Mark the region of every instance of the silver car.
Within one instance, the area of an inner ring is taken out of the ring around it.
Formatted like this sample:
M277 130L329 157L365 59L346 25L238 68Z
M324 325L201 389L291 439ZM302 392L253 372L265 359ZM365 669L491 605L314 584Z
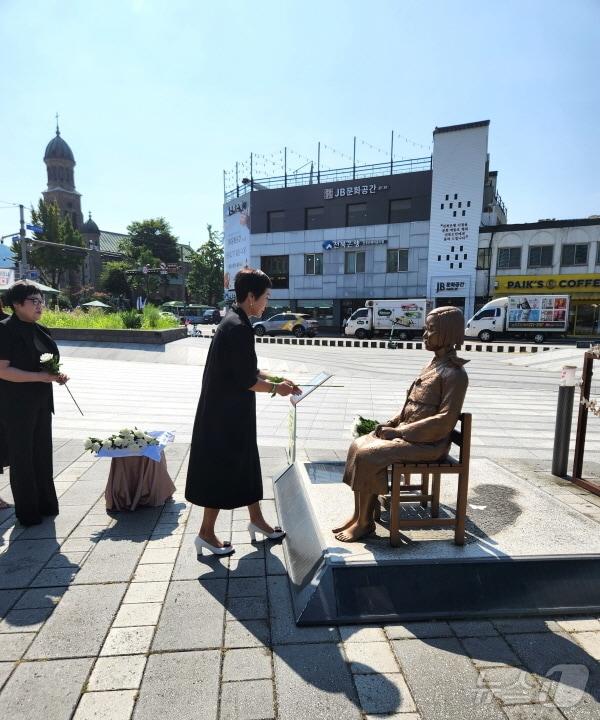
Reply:
M318 332L318 321L311 318L311 316L306 314L286 312L275 315L268 319L259 321L253 324L254 331L257 336L287 334L292 334L297 337L301 337L305 336L312 337Z

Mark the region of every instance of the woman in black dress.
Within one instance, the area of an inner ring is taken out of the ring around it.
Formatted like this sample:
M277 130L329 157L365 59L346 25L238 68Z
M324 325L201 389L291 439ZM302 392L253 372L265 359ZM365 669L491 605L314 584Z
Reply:
M194 504L204 507L203 521L195 542L198 555L205 548L216 555L227 555L233 552L231 545L218 539L215 533L215 525L219 510L248 506L250 521L248 528L252 538L257 532L271 539L283 537L283 531L271 527L263 517L259 501L263 498L262 480L256 433L256 392L273 392L284 397L302 391L290 380L272 384L257 366L253 329L248 316L261 317L270 297L271 280L262 271L246 268L237 274L234 283L237 302L220 324L212 341L206 361L200 398L194 425L186 487L186 499Z
M52 374L41 369L40 359L43 354L50 353L58 357L59 352L47 329L36 323L42 316L44 300L36 285L27 281L19 281L10 287L4 297L4 302L12 308L13 314L0 322L0 430L6 443L10 468L10 483L14 499L16 517L23 526L40 524L44 516L58 515L58 502L53 481L51 416L53 412L52 382L63 384L69 379L63 373Z
M4 467L8 466L8 458L6 445L1 426L0 424L0 475L2 475ZM0 321L8 319L9 315L4 312L2 300L0 296ZM0 511L10 507L10 504L0 497Z

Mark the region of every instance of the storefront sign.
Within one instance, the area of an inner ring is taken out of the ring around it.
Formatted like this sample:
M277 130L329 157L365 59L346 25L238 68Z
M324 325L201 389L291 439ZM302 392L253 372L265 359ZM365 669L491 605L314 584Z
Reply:
M389 190L389 185L380 185L375 183L375 184L356 185L337 188L326 188L324 191L324 199L327 200L351 196L375 194L380 191Z
M250 258L250 201L234 199L224 207L224 233L223 237L224 255L224 291L233 290L235 276L239 270L248 265Z
M387 244L387 239L383 238L384 239L368 239L360 240L338 241L327 241L323 242L322 246L324 250L329 250L343 248L351 248L367 246Z
M501 276L496 276L495 281L495 294L529 292L541 293L564 292L571 294L581 293L600 292L600 274L579 274L577 275Z
M465 281L438 281L436 284L436 294L439 293L451 292L464 291L465 287Z
M5 288L9 286L13 283L15 279L14 270L12 269L0 269L0 288Z

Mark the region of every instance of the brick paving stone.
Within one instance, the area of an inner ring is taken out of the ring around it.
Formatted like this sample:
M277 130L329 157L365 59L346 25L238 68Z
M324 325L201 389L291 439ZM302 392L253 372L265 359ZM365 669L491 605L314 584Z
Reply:
M63 551L61 548L61 552L53 556L46 564L45 569L61 568L73 566L81 566L87 556L87 552L83 551Z
M163 601L170 583L166 582L146 582L132 583L128 589L123 600L123 604L134 603L150 603Z
M241 578L264 577L266 573L265 560L261 559L242 558L237 559L233 555L229 563L229 578Z
M415 639L392 641L393 648L410 689L413 698L425 720L497 720L506 720L499 707L493 702L484 703L478 702L478 690L481 686L480 676L469 659L465 657L458 638L429 638L425 640Z
M145 655L135 655L131 656L119 656L99 657L96 661L87 685L89 691L133 689L139 688L147 659Z
M287 571L285 563L283 544L279 543L269 544L266 553L266 570L268 575L286 575Z
M178 547L174 547L170 548L154 548L146 549L140 559L140 564L152 564L163 563L174 564L178 551Z
M56 606L68 588L66 587L50 587L52 588L32 589L25 591L21 597L14 605L14 609L24 609L50 607L52 608Z
M490 667L501 665L519 666L520 662L512 650L503 638L499 636L497 637L470 637L462 639L462 643L477 668Z
M78 538L71 536L63 542L61 546L61 552L69 552L73 551L78 552L88 552L96 547L97 543L87 538Z
M558 624L562 630L569 633L590 632L596 632L600 631L600 621L598 618L588 617L586 618L573 618L558 620Z
M383 642L357 643L345 643L344 646L347 660L350 664L352 674L390 673L397 673L399 669L393 653L387 641Z
M287 577L277 576L267 577L272 641L274 645L289 643L334 643L339 641L339 635L337 628L324 626L310 627L298 627L295 623Z
M179 720L216 720L219 689L219 651L210 650L175 653L163 653L150 656L143 678L133 716L133 720L164 720L172 718Z
M11 610L0 624L0 633L29 632L37 632L52 612L52 608L48 607L44 608L15 610Z
M564 715L556 708L551 706L529 705L520 705L522 706L505 707L504 710L509 720L564 720Z
M24 662L18 665L3 689L1 697L2 716L9 719L28 720L69 720L78 702L83 687L93 662L92 658L53 660L45 662Z
M272 678L271 652L266 648L249 648L247 649L229 649L225 654L223 664L222 675L223 681L236 681L247 680L268 679Z
M481 670L481 677L494 695L505 705L517 705L540 702L543 694L540 686L533 675L519 668L495 667Z
M376 714L369 714L365 715L365 720L421 720L421 716L416 713L396 713L392 714Z
M15 662L6 662L0 661L0 691L8 679L9 676L16 664Z
M170 584L152 647L153 651L199 649L217 647L222 645L226 580L209 580L207 581L177 581Z
M359 720L361 716L358 699L348 667L343 658L340 649L334 643L317 643L319 644L284 645L273 648L276 692L279 716L280 720L306 720L310 708L310 720L330 720L340 718L346 720Z
M352 643L379 642L388 640L381 626L356 625L338 626L342 640L346 643Z
M232 598L237 597L266 597L267 590L265 577L258 578L252 577L241 577L239 578L230 578L228 585L228 597Z
M225 627L225 632L224 647L229 648L237 648L267 646L270 642L270 630L266 620L246 620L244 621L227 621Z
M453 632L459 637L486 637L498 635L498 632L491 622L487 621L451 621L449 624Z
M429 638L452 637L453 633L449 625L445 622L416 622L411 623L388 625L384 628L386 634L390 640L409 639L419 638L424 639Z
M147 549L180 548L183 537L182 535L168 535L168 536L157 538L151 538L148 542L146 546Z
M491 620L501 634L510 633L508 634L525 633L550 632L560 626L554 621L549 621L542 618L534 617L529 618L500 618Z
M266 620L268 615L267 601L263 598L246 598L240 597L238 598L229 598L226 603L226 621Z
M254 680L242 682L224 682L221 689L221 697L220 720L268 720L275 718L273 684L271 680Z
M150 564L138 565L138 566L133 577L133 582L146 582L169 581L173 570L173 564Z
M85 564L75 579L74 584L103 583L129 581L137 563L144 549L144 542L128 540L112 541L107 538L98 544L88 557Z
M18 539L9 544L5 552L0 555L0 589L9 589L26 587L40 571L48 560L59 549L59 544L56 539L22 540Z
M594 632L579 632L574 635L574 638L589 655L596 660L600 661L600 631Z
M148 652L154 633L154 626L141 626L139 627L124 627L112 628L109 632L100 653L101 656L120 655L134 655Z
M136 694L136 690L120 690L116 691L96 692L87 692L82 696L74 716L74 720L129 720L135 703Z
M73 586L66 592L59 604L36 637L27 654L27 659L60 658L97 655L119 605L126 587L123 583L110 585Z
M363 711L367 713L395 713L414 712L416 707L404 678L400 673L387 673L374 675L358 675L354 678Z
M12 633L0 634L0 659L7 661L13 661L20 660L23 655L35 637L35 633L22 632L18 633Z
M14 605L18 599L22 592L22 590L18 589L13 589L9 590L0 590L0 617L4 617L7 613Z
M121 606L113 623L113 627L124 627L156 625L162 608L162 603L139 603L137 604L125 604Z
M173 573L173 580L189 580L201 578L227 578L227 560L219 558L213 555L202 555L200 561L197 557L195 548L187 535L178 553Z
M71 566L66 568L62 568L44 569L40 571L30 584L30 587L50 587L62 585L71 585L79 570L79 566Z

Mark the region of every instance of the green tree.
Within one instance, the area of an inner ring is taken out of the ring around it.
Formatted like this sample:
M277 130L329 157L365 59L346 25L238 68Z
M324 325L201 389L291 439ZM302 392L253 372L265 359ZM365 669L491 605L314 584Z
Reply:
M61 215L58 205L53 202L47 203L40 198L37 210L31 209L32 223L43 227L43 232L33 234L36 239L54 244L56 247L33 244L32 248L28 253L28 264L38 269L43 282L53 287L58 287L63 273L80 268L85 258L84 243L82 236L73 226L70 217ZM20 242L16 241L13 246L14 253L20 258ZM67 245L82 248L82 252L65 247L59 247Z
M117 262L109 262L104 265L100 277L100 287L108 293L115 296L124 295L128 297L130 292L130 286L125 271L131 266L126 262L119 261Z
M215 305L223 298L223 252L222 235L207 224L208 240L192 255L191 268L187 278L187 285L192 299L204 304Z
M177 237L173 235L169 224L163 217L133 222L127 227L128 238L121 244L121 248L130 259L138 265L153 264L148 262L148 251L153 258L166 263L173 263L179 260L177 245Z

